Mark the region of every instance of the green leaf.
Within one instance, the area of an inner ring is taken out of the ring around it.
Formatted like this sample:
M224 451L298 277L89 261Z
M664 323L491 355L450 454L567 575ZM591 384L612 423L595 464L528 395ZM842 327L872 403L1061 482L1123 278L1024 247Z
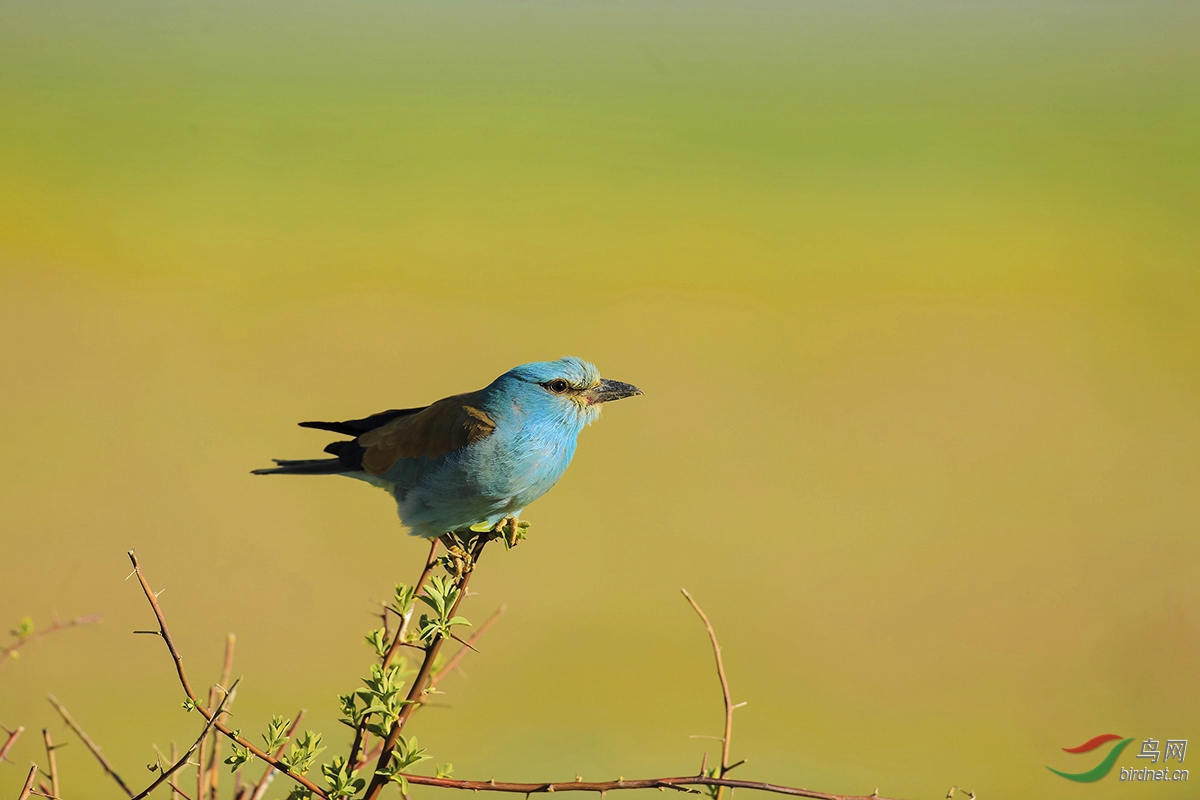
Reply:
M254 757L249 749L234 742L232 745L232 754L223 761L231 767L231 772L235 772Z
M386 654L390 648L390 643L387 638L387 631L383 628L379 628L371 631L364 637L367 644L373 647L378 657L382 659Z
M411 610L415 597L415 588L404 584L395 584L395 592L392 604L392 608L402 616L407 614Z
M283 747L286 742L287 736L287 730L290 724L290 720L281 716L274 716L268 727L268 732L262 736L265 742L265 750L269 753L273 752Z
M290 752L279 760L286 765L290 772L301 775L307 774L318 754L326 748L320 747L321 735L307 730L304 735L298 739L293 740Z
M328 793L331 798L337 799L350 797L362 789L367 782L363 779L354 777L354 771L348 768L345 758L340 756L333 759L330 764L324 765L321 769L329 789Z

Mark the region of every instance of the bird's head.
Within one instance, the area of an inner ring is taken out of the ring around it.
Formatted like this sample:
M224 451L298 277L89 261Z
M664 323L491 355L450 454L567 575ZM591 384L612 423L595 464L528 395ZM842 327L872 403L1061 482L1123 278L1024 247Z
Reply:
M573 356L567 356L551 362L535 362L515 367L501 378L517 382L521 389L521 395L542 408L555 410L568 419L578 418L586 425L598 417L603 403L643 394L636 386L618 381L601 378L597 369L593 364Z

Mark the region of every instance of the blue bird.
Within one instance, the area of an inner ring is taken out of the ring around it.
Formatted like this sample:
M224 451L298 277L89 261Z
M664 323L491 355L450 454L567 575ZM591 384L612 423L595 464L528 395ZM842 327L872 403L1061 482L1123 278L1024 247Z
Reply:
M333 442L324 449L335 457L309 460L275 460L276 468L254 470L254 474L336 474L362 480L385 490L394 497L401 521L416 536L431 538L484 525L493 526L510 517L514 528L522 510L553 487L571 462L581 430L599 416L602 403L642 394L634 385L601 378L595 366L579 358L567 356L556 361L530 363L513 368L479 391L444 398L426 407L389 410L360 419L337 422L301 422L300 426L330 431L355 438Z

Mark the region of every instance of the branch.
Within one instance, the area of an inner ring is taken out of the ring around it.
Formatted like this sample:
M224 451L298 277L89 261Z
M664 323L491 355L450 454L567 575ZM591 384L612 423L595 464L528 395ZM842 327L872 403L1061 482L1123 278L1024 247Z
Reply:
M27 778L19 795L17 800L27 800L32 791L38 768L36 764L33 764L30 769Z
M715 631L706 615L686 589L681 589L682 594L701 619L709 636L714 655L723 698L725 713L724 733L722 739L722 749L720 766L716 776L723 779L732 767L729 763L729 754L731 742L733 719L733 712L736 707L732 701L730 689L723 665L721 650ZM721 800L724 787L719 785L716 800Z
M424 694L430 693L441 681L444 677L455 669L467 651L468 647L464 647L459 649L451 659L439 670L431 675L429 684ZM472 646L468 649L475 650L473 646L482 636L506 611L506 606L502 605L486 620L464 644ZM369 761L377 757L382 749L382 741L378 746L368 750L356 764L355 769L361 769ZM426 701L422 698L418 703L423 706Z
M205 783L208 788L210 800L218 800L220 756L221 751L220 738L215 733L210 736L211 750ZM230 632L227 636L221 680L218 685L229 699L229 705L232 705L232 688L227 691L224 687L228 686L231 676L236 636ZM209 704L215 703L215 689L210 689ZM203 791L199 799L203 800Z
M172 742L171 751L171 756L169 760L155 744L154 747L158 764L160 769L163 767L163 762L172 763L178 759L178 749L175 742ZM172 791L173 795L177 794L185 800L192 800L192 798L180 789L178 785L178 780L175 775L171 775L168 780L168 788Z
M19 657L19 649L25 645L36 641L50 634L66 629L101 622L103 617L99 614L82 616L63 622L56 620L48 627L24 636L18 636L17 641L0 651L0 665L10 658Z
M50 735L47 729L42 730L47 759L49 775L51 781L50 786L52 794L57 798L60 794L59 780L56 761L56 757L54 752L57 747L53 743Z
M416 600L430 577L437 563L437 549L440 541L433 538L423 571L414 587L414 602L403 616L390 646L383 659L383 666L385 670L391 665L399 648L405 644L408 628L416 606ZM359 763L359 756L365 743L367 719L365 715L356 730L347 761L352 766ZM384 620L386 626L387 607L385 603Z
M277 771L273 766L268 766L251 794L248 800L261 800ZM302 708L286 732L282 744L270 755L277 757L281 754L294 735L306 711Z
M749 789L819 800L889 800L875 793L868 795L839 795L801 788L784 786L762 782L707 777L703 775L629 780L621 779L605 782L585 782L581 781L553 783L505 783L492 781L472 781L414 775L405 773L404 777L411 784L472 791L486 791L529 794L568 791L606 792L620 790L681 788L691 786L711 786Z
M426 651L424 659L406 697L407 702L402 708L384 743L377 761L376 772L372 777L363 800L375 800L389 780L377 773L387 768L393 752L405 724L419 705L432 669L433 664L445 641L441 636L432 641ZM459 607L467 595L467 586L481 555L482 551L491 538L487 534L479 535L472 550L470 566L456 581L458 595L450 611L449 617L456 615Z
M506 606L501 605L473 634L446 664L436 673L431 677L427 691L436 687L445 675L453 671L461 660L468 649L475 650L474 645L479 639L506 611Z
M7 760L7 754L24 731L24 726L20 726L14 730L5 730L8 735L6 741L0 748L0 761Z
M228 738L236 742L255 756L291 778L317 796L328 800L327 793L304 776L291 771L288 766L236 733L226 725L218 720L213 720L214 713L198 699L189 682L183 664L182 658L171 639L164 615L154 593L140 568L134 551L130 550L127 554L159 625L158 633L166 645L174 662L180 683L190 701L206 720L212 720L214 727Z
M133 797L133 792L114 769L102 753L100 749L74 720L58 700L51 694L47 697L51 704L58 712L64 721L81 740L98 761L107 774L111 776L121 788L129 797Z
M202 732L195 742L174 765L167 770L161 771L159 776L144 790L131 799L134 800L143 800L155 789L170 778L175 772L186 764L191 756L208 736L212 727L223 712L226 704L232 696L233 690L236 686L237 681L224 696L212 716L208 718Z
M755 781L735 780L703 774L699 775L600 782L585 782L579 779L573 782L506 783L431 777L404 773L404 778L411 784L470 791L487 791L528 794L561 791L580 791L601 792L638 789L669 789L698 794L693 786L749 789L817 800L887 800L876 793L869 795L840 795ZM330 800L329 794L303 776L292 772L275 754L266 753L229 729L219 720L226 700L213 711L199 701L188 681L181 657L170 636L162 610L133 553L129 551L128 555L158 622L160 635L172 656L180 682L191 702L208 723L194 750L213 727L271 766L256 787L251 800L260 799L275 770L282 772L317 797ZM445 671L432 675L432 665L446 639L438 638L426 649L425 658L411 687L407 700L380 749L377 770L387 768L404 724L421 704L421 698ZM687 598L705 623L713 644L726 705L726 734L721 770L722 776L736 765L728 765L728 743L730 739L732 704L716 637L705 615L685 591ZM472 569L461 575L456 583L459 595L449 614L454 615L465 596ZM375 773L363 799L374 800L388 781ZM488 538L479 537L471 553L472 564L476 563ZM472 642L501 614L499 610L472 636ZM85 742L91 743L60 707L60 711ZM453 667L464 652L460 651L446 666ZM299 716L288 732L289 739L297 728ZM91 745L94 754L108 767L96 748ZM155 785L169 778L164 774Z

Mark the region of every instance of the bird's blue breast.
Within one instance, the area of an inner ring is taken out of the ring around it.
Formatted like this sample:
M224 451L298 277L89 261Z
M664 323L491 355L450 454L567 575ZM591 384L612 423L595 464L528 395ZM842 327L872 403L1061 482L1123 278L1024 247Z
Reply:
M400 459L380 478L392 487L402 521L411 528L414 535L432 537L483 522L495 523L506 516L520 511L554 486L572 461L578 436L588 419L570 405L552 402L540 387L502 377L484 391L481 406L497 426L488 437L455 451L437 457Z

